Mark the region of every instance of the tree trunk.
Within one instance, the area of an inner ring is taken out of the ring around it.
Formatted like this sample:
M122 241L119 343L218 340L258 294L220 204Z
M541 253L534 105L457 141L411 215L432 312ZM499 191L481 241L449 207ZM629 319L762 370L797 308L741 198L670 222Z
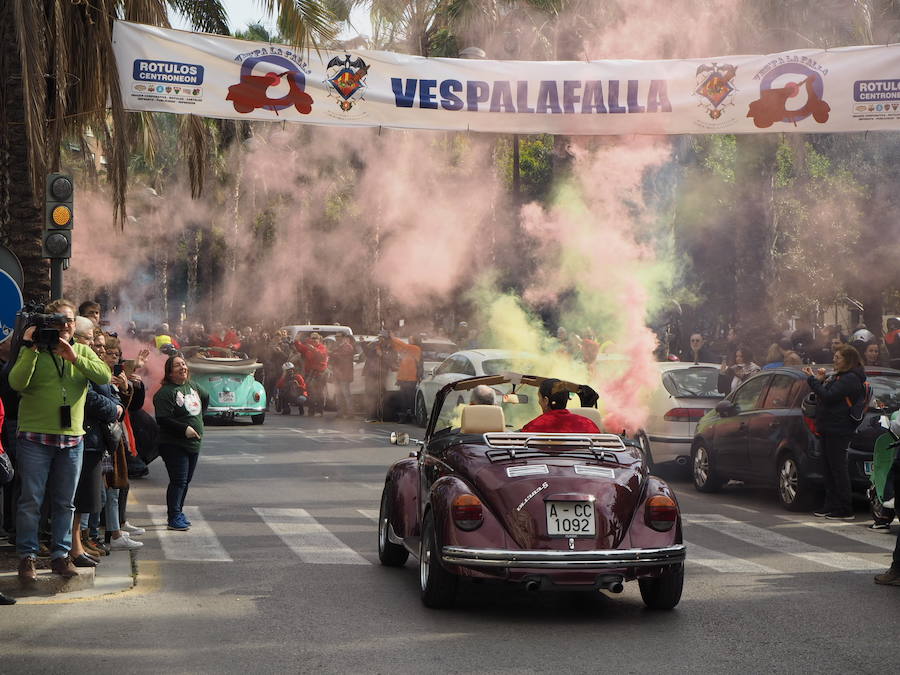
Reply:
M0 79L4 83L0 89L0 179L0 242L10 248L18 257L24 272L24 287L22 291L25 300L36 299L47 301L50 289L48 261L41 258L41 240L43 217L43 205L36 204L43 196L33 194L27 150L27 129L25 125L25 102L21 74L21 63L14 28L13 3L0 3Z
M191 321L195 321L199 318L198 303L198 280L199 254L202 237L202 232L201 228L194 226L187 234L187 247L188 251L187 262L187 314Z
M774 273L773 245L775 236L773 214L773 184L778 137L774 134L737 136L737 157L735 173L735 192L733 224L734 230L734 250L723 254L733 256L735 273L737 329L740 340L761 356L776 332L771 317L771 295L770 286Z

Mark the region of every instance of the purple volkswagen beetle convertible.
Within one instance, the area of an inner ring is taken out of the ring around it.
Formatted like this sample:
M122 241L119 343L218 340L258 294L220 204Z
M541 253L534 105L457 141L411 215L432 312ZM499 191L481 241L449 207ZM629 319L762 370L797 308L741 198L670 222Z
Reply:
M674 494L665 482L650 475L639 447L619 435L604 433L540 433L516 431L540 413L536 396L542 377L508 373L465 379L447 385L439 391L426 429L425 442L416 441L418 449L389 468L381 500L378 533L379 559L384 566L403 566L411 553L418 558L421 596L425 606L438 608L452 605L460 578L502 581L530 590L607 590L618 594L626 581L637 580L646 606L669 610L678 604L682 591L685 554L680 514ZM568 409L599 422L595 392L588 386L565 383L567 389L579 396L583 407ZM495 393L495 405L465 405L470 390L485 384ZM392 441L402 445L410 443L407 435L392 434Z

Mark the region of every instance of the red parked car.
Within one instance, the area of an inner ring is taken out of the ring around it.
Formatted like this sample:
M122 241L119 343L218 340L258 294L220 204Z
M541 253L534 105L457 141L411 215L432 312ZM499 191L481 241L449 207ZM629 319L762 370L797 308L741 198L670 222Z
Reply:
M607 590L621 593L624 582L638 580L643 601L651 608L670 609L680 602L685 554L679 508L672 489L663 481L649 474L638 445L616 434L524 433L515 429L539 414L536 390L543 378L508 373L469 378L448 384L438 392L423 442L416 441L418 449L389 468L382 496L378 532L379 559L384 566L403 566L411 552L418 559L422 601L431 608L452 605L461 578L506 582L528 590ZM483 384L495 389L498 405L461 405L459 393ZM585 385L565 384L585 402L596 402L596 393ZM600 422L597 408L568 408ZM409 443L404 433L395 442Z

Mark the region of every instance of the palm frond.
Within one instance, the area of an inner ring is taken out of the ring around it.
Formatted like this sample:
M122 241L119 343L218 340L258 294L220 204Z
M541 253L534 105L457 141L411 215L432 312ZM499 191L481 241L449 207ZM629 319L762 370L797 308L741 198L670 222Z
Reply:
M227 13L220 0L168 0L169 6L174 10L188 19L192 29L202 32L224 35L230 35Z
M46 167L47 136L46 131L46 88L44 83L45 73L44 66L47 56L47 40L39 4L27 0L13 0L13 15L21 65L21 75L24 103L26 111L24 117L27 138L29 167L34 193L35 205L43 191L37 188L43 184Z
M298 49L318 48L322 44L334 39L337 34L337 19L333 13L323 2L315 0L259 0L260 4L270 16L276 14L278 28L282 36L293 46Z
M170 27L167 9L165 0L121 0L117 2L110 0L102 0L101 5L112 5L109 10L111 16L120 16L126 20L135 22L164 27Z
M203 119L194 115L180 116L179 130L184 156L188 163L190 181L192 197L199 197L202 191L205 175L205 169L211 141L210 133Z

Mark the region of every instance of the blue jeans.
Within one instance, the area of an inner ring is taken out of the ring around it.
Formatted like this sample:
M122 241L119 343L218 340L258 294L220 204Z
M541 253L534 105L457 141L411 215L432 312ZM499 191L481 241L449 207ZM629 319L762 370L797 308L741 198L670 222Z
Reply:
M182 511L187 491L199 458L199 453L191 453L175 445L159 444L160 455L163 459L169 476L169 483L166 495L168 518L170 522Z
M65 448L17 439L17 469L21 482L21 494L19 499L16 526L16 544L19 557L36 556L39 549L38 533L42 503L47 492L50 507L51 523L51 559L65 557L71 549L74 506L73 502L82 464L83 442L71 448Z

